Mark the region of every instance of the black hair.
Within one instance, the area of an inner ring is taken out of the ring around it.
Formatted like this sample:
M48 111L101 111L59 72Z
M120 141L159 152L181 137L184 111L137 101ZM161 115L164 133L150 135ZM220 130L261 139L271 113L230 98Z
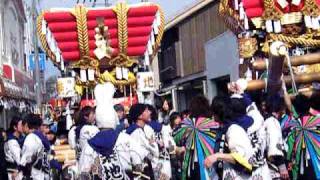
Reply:
M313 93L310 99L310 103L312 104L310 104L313 109L320 111L320 100L319 93Z
M15 131L14 128L17 127L18 123L23 120L19 117L18 116L14 116L11 120L10 125L8 131L9 133L13 133Z
M188 115L190 114L190 110L186 109L181 112L181 116Z
M82 108L79 113L77 119L75 126L76 126L75 132L76 136L76 140L77 142L80 137L80 132L83 126L86 126L84 125L88 124L87 120L91 112L93 112L96 110L92 107L90 106L86 106ZM58 124L58 129L62 129L60 130L62 131L56 134L60 135L58 136L67 134L67 129L65 132L64 130L66 126L66 118L63 118Z
M267 102L268 96L266 93L261 93L260 96L257 96L254 101L257 105L257 106L260 111L260 112L265 113L266 109L265 110L266 106L265 108Z
M80 113L80 109L77 110L76 109L72 115L73 120L74 118L74 125L72 126L76 126L78 124L79 120Z
M37 129L41 126L42 122L42 120L39 115L32 114L28 114L26 117L26 123L30 129Z
M209 103L206 97L200 95L200 96L193 97L189 105L189 107L191 115L192 118L207 117L207 118L211 117L211 113Z
M243 99L244 98L231 98L230 103L230 109L232 114L231 115L231 119L235 119L243 116L247 114L246 109L247 108L246 104Z
M164 112L171 113L169 112L173 109L173 105L171 100L167 99L163 99L162 102L161 107L161 111ZM167 102L169 109L168 107L168 111L165 111L163 108L163 106L165 102Z
M170 125L172 129L174 126L174 122L178 117L182 117L180 115L180 113L176 112L172 112L169 118L170 120Z
M293 102L293 105L296 111L300 117L301 117L309 113L310 107L311 107L309 98L304 95L300 94L296 96Z
M150 109L151 115L151 120L158 120L158 115L157 111L155 107L149 104L146 104L146 106L148 109L149 111Z
M66 127L67 127L66 116L61 116L59 119L58 123L57 124L57 132L56 134L57 136L66 135L68 134L68 131Z
M83 107L80 111L78 118L77 126L79 126L87 124L87 119L92 111L93 112L94 112L94 108L93 108L90 106L87 106Z
M275 94L271 96L269 96L267 97L266 102L266 110L268 114L273 114L271 113L275 112L277 113L282 111L286 109L286 107L285 102L283 96L282 98L279 94Z
M211 105L211 110L213 114L213 115L217 116L220 122L223 122L227 120L230 120L231 116L231 110L229 106L231 102L231 101L230 97L226 96L215 96L217 97L213 98Z
M130 121L134 123L137 122L137 121L139 117L148 107L144 104L135 104L130 108L129 112L129 116L128 117Z
M124 106L120 104L116 104L115 106L114 104L114 108L116 112L123 111L124 111Z
M27 122L25 118L23 119L22 120L22 125L28 124L27 123Z

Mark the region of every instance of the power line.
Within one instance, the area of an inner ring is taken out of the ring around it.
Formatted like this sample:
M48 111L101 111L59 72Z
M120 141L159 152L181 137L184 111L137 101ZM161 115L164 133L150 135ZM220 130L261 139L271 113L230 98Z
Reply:
M38 42L38 40L36 34L37 34L36 27L37 10L36 7L36 0L33 0L32 3L32 17L34 25L33 30L34 55L35 66L35 70L36 88L36 97L37 107L40 108L42 100L41 99L41 88L40 77L39 60Z
M97 3L97 0L92 0L86 1L88 0L82 0L82 4L85 4L87 2L92 3L92 7L94 7L98 4L103 4L101 3ZM104 6L107 7L111 5L111 3L109 3L109 0L104 0ZM77 4L80 3L80 0L77 0Z

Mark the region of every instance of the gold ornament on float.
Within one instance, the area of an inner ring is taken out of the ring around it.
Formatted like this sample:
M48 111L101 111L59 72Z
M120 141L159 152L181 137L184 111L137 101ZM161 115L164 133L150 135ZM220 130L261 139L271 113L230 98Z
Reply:
M248 37L238 38L239 48L239 53L241 58L249 58L253 57L253 56L258 49L257 42L256 38Z

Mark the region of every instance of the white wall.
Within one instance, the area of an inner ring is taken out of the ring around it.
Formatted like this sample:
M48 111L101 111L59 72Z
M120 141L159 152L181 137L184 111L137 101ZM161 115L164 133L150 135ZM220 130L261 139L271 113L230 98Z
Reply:
M0 28L1 26L0 31L0 76L2 76L3 72L3 67L4 51L4 33L3 26L4 28L3 21L4 16L3 18L4 12L3 13L4 5L4 1L0 1Z
M218 78L223 76L230 75L230 80L233 81L238 79L239 69L239 59L238 50L237 37L230 31L228 31L209 41L205 44L206 64L206 69L208 88L208 98L211 99L216 95L216 87L212 79Z
M2 9L0 9L0 13L4 16L1 25L3 33L1 40L3 44L4 52L3 57L1 62L9 64L13 66L20 71L24 69L24 53L25 51L24 36L25 26L24 28L25 19L21 10L18 6L19 6L18 2L16 1L3 0Z

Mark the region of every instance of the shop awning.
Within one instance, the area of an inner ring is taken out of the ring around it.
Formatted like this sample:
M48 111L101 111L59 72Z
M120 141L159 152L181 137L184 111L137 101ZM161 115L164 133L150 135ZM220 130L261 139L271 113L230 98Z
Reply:
M20 98L20 99L33 100L35 99L35 93L27 91L28 90L19 86L15 83L8 79L4 78L0 78L0 96L3 97Z

